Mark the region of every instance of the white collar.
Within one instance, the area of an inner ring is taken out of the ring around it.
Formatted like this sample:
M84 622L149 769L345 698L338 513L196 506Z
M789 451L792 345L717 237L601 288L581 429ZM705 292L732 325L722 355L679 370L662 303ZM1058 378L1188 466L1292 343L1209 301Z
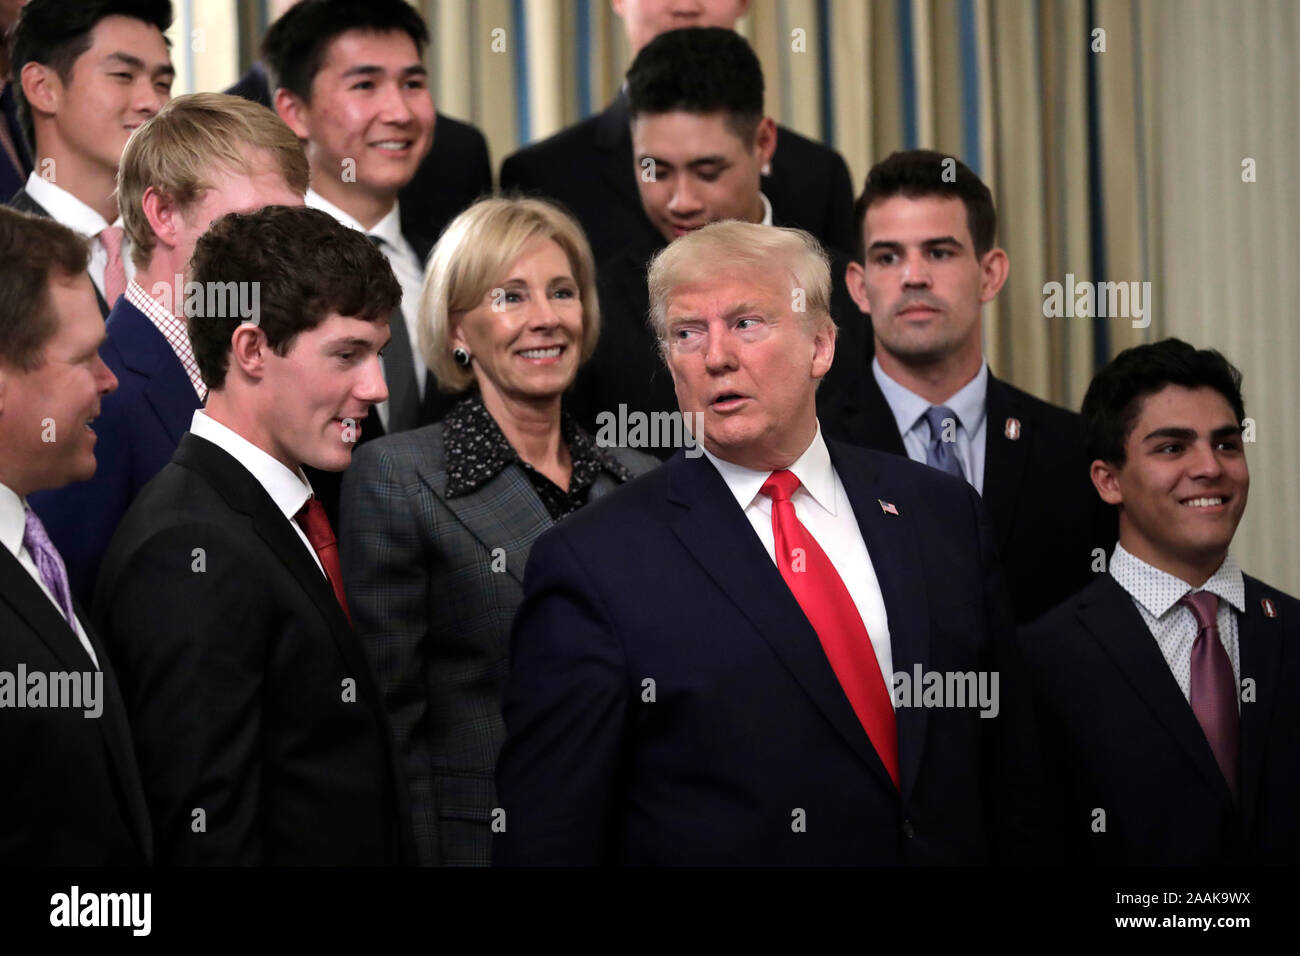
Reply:
M30 198L46 210L53 219L86 237L95 237L110 224L98 212L71 193L33 171L28 178L25 189ZM113 224L120 226L122 221L120 215Z
M827 447L818 422L816 431L810 445L787 469L800 480L802 488L831 515L835 515L835 476ZM755 470L726 461L715 456L701 442L700 449L718 471L743 510L747 509L761 492L762 485L773 472Z
M1194 588L1187 582L1137 557L1117 543L1111 558L1109 570L1118 583L1127 581L1133 585L1132 591L1127 587L1131 597L1143 606L1155 618L1161 618L1187 594L1196 591L1206 591L1214 594L1241 612L1245 611L1244 577L1236 558L1229 552L1220 566L1200 588Z
M895 418L900 435L905 435L914 428L931 404L928 400L912 391L885 373L876 356L872 360L872 372ZM951 409L967 435L974 435L985 417L988 376L987 362L982 360L980 369L970 381L947 399L939 404Z
M18 494L4 484L0 484L0 542L16 559L23 544L26 523L25 502Z
M264 488L287 519L292 520L313 493L310 483L300 469L296 474L275 458L226 426L206 415L202 408L194 412L190 432L216 445L236 459Z
M328 213L343 225L369 235L377 236L395 248L404 249L406 244L401 231L399 203L395 201L388 213L371 229L367 229L354 217L312 189L308 189L304 199L306 206Z
M763 217L761 221L761 225L769 226L773 226L773 213L770 201L766 195L760 191L760 198L762 202L764 211Z

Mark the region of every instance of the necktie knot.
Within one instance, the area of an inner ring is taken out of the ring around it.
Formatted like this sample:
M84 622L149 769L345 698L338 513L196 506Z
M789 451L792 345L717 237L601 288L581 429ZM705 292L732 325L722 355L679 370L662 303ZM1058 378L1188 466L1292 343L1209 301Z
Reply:
M25 509L25 521L23 537L23 545L27 550L43 581L71 626L76 630L75 617L65 565L39 517L28 505Z
M960 422L955 413L950 407L942 405L930 405L923 414L930 431L931 441L940 440L949 424L955 429Z
M125 235L123 227L107 226L99 232L98 237L103 244L111 259L120 258Z
M335 536L322 503L316 497L309 497L307 501L295 515L295 520L299 523L313 548L318 552L336 543Z
M1212 628L1217 628L1217 614L1219 599L1217 595L1206 591L1197 591L1186 594L1179 602L1190 609L1197 622L1198 630L1206 630Z
M800 487L801 482L793 473L787 470L774 471L765 481L760 492L774 501L789 501L794 492Z

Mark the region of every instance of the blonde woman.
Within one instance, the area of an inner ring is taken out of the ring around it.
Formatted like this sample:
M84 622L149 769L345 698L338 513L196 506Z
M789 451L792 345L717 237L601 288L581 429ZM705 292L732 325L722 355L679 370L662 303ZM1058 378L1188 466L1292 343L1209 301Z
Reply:
M421 297L420 348L440 387L465 396L438 424L380 439L358 448L343 483L340 547L349 605L378 677L409 784L411 811L422 864L483 865L490 864L495 761L504 737L500 700L508 669L509 630L522 593L523 572L532 543L559 519L659 463L636 451L601 448L562 411L562 397L594 349L600 325L592 255L578 224L555 206L532 199L486 199L453 219L430 256Z

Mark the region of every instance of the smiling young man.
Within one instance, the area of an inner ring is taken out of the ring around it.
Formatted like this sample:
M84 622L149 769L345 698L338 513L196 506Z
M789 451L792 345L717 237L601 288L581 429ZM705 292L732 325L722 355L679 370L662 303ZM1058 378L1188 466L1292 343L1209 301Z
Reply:
M390 864L414 859L403 783L393 758L387 721L347 611L334 534L302 471L304 464L333 473L348 467L362 419L387 395L377 355L388 339L387 322L401 291L381 255L363 236L316 210L274 206L249 214L231 214L215 222L195 247L192 280L200 285L260 283L260 313L250 321L224 313L189 316L195 356L209 395L170 462L138 496L113 538L96 587L95 611L120 670L156 836L159 862L175 864Z
M645 320L649 305L645 268L650 258L669 243L712 222L735 220L765 225L793 226L765 196L762 172L777 148L778 132L775 122L765 115L762 67L746 41L728 28L695 27L661 33L640 51L628 72L626 97L642 207L654 230L649 239L634 239L618 254L600 264L598 271L603 328L595 356L581 369L571 406L580 423L596 432L601 413L654 415L678 410L672 382L659 357L658 345ZM831 313L838 328L837 361L817 393L818 412L828 436L848 439L855 410L843 401L855 377L866 374L865 362L870 353L869 325L842 284L848 258L830 249L833 275ZM668 458L672 447L647 449Z
M95 424L99 465L94 478L33 497L33 505L65 559L73 593L89 604L100 562L117 525L138 492L168 462L207 394L184 323L184 279L196 242L213 220L229 212L247 212L269 205L300 205L308 184L308 168L299 140L272 112L236 97L201 92L172 100L129 141L120 165L117 196L137 272L107 318L108 339L101 353L122 386L106 400Z
M1107 573L1022 633L1020 643L1034 683L1036 715L1025 749L1028 777L1021 789L1032 797L1021 850L1058 865L1082 862L1128 865L1294 864L1300 860L1300 752L1294 732L1300 717L1300 602L1243 573L1229 548L1246 506L1250 484L1243 437L1244 409L1239 372L1218 353L1170 339L1124 351L1096 376L1082 404L1096 493L1119 510L1119 537Z
M89 270L104 317L124 291L134 271L115 196L117 169L129 135L168 102L174 74L164 34L172 22L170 0L33 0L24 8L13 38L13 73L22 123L35 161L25 187L9 201L14 208L52 218L92 240Z

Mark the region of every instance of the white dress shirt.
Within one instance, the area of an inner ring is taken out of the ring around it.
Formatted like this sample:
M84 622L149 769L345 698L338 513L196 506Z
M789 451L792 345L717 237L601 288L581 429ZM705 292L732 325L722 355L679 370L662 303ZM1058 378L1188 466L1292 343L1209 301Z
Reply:
M955 452L967 480L982 497L986 440L986 400L988 376L987 362L982 362L980 369L970 381L946 400L935 404L946 406L952 410L957 419ZM927 464L927 451L931 438L929 425L923 416L932 403L890 378L882 369L877 358L872 359L872 372L893 414L909 458L923 464Z
M1192 647L1200 629L1190 607L1176 603L1188 594L1201 589L1220 597L1216 618L1221 642L1227 652L1238 688L1241 677L1238 632L1236 614L1245 612L1244 578L1235 557L1229 553L1219 568L1199 589L1180 579L1138 558L1117 543L1109 564L1109 573L1132 598L1167 662L1185 697L1190 701L1190 667ZM1240 694L1236 694L1238 705L1240 710Z
M235 458L261 485L288 520L317 566L325 574L317 554L302 528L294 518L312 494L310 483L300 469L296 474L271 455L256 446L231 429L206 415L201 408L194 412L190 430L192 434L211 442Z
M42 579L41 575L23 541L26 525L26 502L7 486L0 484L0 542L19 562L50 601L62 620L65 616L64 610ZM99 669L97 657L81 622L77 619L75 628L78 639L95 667Z
M401 232L399 205L395 202L390 212L371 229L367 230L353 217L309 188L305 198L306 206L328 213L345 226L384 240L379 247L387 259L402 290L401 312L405 322L419 396L422 400L425 392L427 368L419 350L418 321L420 299L423 282L423 265ZM386 430L389 422L389 402L385 400L374 407Z
M832 465L828 450L818 424L817 432L806 451L788 468L802 483L791 497L796 516L821 547L842 579L864 623L892 703L893 673L889 626L883 597L870 555L844 488ZM760 489L772 472L752 470L720 459L701 446L705 456L716 468L739 504L772 561L776 564L774 535L772 525L772 501Z
M98 292L107 299L104 285L108 254L98 234L109 225L98 212L69 192L40 176L34 170L29 176L25 188L30 198L44 208L55 221L92 240L88 272ZM131 242L124 238L121 253L127 281L134 279L135 269L131 257ZM120 215L111 225L122 227ZM108 302L110 309L115 303Z
M760 190L760 197L764 212L763 217L760 224L767 226L773 226L773 213L771 204L768 198Z

